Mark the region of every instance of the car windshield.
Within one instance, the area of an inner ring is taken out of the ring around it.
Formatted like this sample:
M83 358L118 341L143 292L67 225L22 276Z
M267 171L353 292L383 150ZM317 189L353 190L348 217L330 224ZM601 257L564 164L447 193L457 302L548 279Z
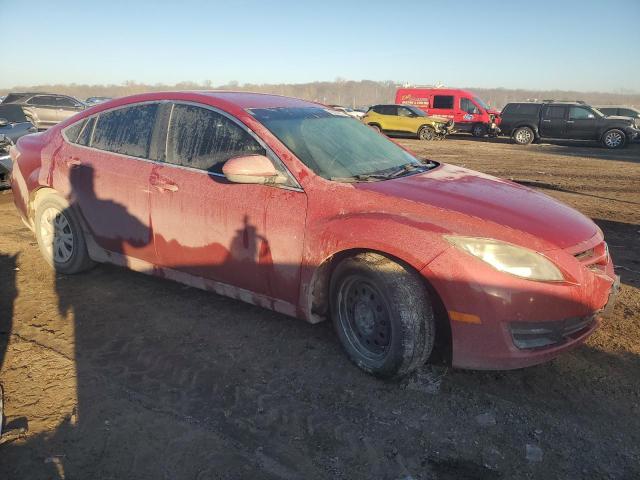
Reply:
M476 104L480 106L486 110L486 109L490 109L490 108L483 100L478 97L474 97L473 100Z
M316 173L324 178L336 181L377 181L422 171L438 165L434 163L425 164L392 142L363 124L341 112L319 107L287 108L253 109L248 111L281 141L306 165Z

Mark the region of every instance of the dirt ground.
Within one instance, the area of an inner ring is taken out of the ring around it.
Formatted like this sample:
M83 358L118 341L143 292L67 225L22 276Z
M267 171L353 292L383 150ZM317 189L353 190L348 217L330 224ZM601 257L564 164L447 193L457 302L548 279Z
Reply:
M539 144L521 148L502 140L476 140L461 135L441 142L399 141L420 155L524 182L571 205L596 220L605 233L623 285L613 316L582 346L547 364L517 371L501 372L458 371L439 365L427 365L415 375L398 382L381 382L361 372L346 359L329 323L311 325L263 309L167 281L104 265L78 276L55 276L40 256L34 239L15 214L10 191L0 192L0 379L5 390L6 424L0 447L0 479L210 479L583 479L640 479L640 144L616 153L576 144Z

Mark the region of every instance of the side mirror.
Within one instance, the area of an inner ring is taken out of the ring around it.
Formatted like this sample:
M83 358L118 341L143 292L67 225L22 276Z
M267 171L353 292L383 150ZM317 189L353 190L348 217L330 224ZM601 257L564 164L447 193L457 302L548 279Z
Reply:
M287 179L284 175L280 174L271 161L265 155L247 155L230 159L224 164L222 169L223 173L228 180L235 183L252 184L281 184L286 183Z
M9 125L9 121L5 118L0 118L0 127L3 127Z
M588 118L590 119L594 119L595 117L595 115L593 114L588 114Z

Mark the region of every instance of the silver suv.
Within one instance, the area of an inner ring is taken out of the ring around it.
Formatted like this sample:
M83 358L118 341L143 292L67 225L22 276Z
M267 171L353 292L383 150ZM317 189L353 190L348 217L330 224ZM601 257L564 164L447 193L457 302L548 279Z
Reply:
M17 104L23 107L24 112L31 123L39 129L45 129L56 124L80 111L84 110L87 106L79 100L71 96L42 93L11 93L3 100L2 104Z

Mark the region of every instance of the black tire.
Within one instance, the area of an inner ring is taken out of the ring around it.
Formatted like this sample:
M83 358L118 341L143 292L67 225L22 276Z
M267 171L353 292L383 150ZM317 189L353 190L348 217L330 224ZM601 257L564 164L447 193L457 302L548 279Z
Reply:
M330 284L330 303L332 319L338 336L350 360L363 370L381 378L401 377L425 364L433 348L435 335L435 320L428 293L422 280L417 273L379 254L364 253L343 260L333 272Z
M473 126L471 132L473 137L480 138L485 137L483 136L487 135L488 131L485 125L479 123L474 125Z
M612 129L605 131L601 139L602 145L606 148L610 149L614 149L623 148L626 144L627 140L626 135L622 130L616 129Z
M92 267L95 263L90 259L87 249L85 236L76 214L66 201L54 194L48 194L42 200L38 202L35 214L35 229L36 237L41 253L45 259L56 271L66 274L72 274L84 271Z
M433 127L426 125L425 125L421 127L420 128L417 135L420 140L430 141L435 139L437 136L435 129Z
M374 130L379 133L382 133L382 130L380 126L376 124L372 123L367 125L372 128Z
M514 131L512 136L513 140L516 144L523 145L527 145L532 143L535 139L535 134L533 130L529 127L523 126L525 127L519 127Z

